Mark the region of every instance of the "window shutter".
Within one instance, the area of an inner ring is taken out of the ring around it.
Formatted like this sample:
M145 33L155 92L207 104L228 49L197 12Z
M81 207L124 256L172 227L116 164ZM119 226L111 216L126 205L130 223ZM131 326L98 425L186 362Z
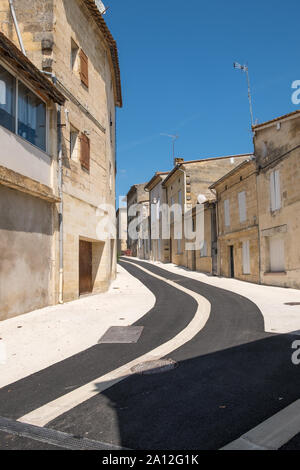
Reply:
M276 170L274 173L275 190L275 194L276 208L278 211L281 207L281 197L280 178L280 174L279 170Z
M249 274L251 273L250 264L250 244L249 240L243 242L243 274Z
M89 171L90 169L90 141L88 137L84 134L82 132L81 137L81 157L80 159L82 167Z
M246 221L247 217L246 212L246 194L245 192L241 192L238 194L239 206L239 213L240 221L241 223Z
M88 58L82 49L80 52L80 77L83 84L87 87L89 86L88 66Z
M270 191L271 207L271 211L279 210L281 207L281 195L280 178L280 174L279 170L277 170L270 173Z
M225 226L228 227L230 226L230 209L229 200L225 200L224 203L224 208L225 222Z
M273 272L281 272L285 271L285 259L284 240L283 238L274 236L276 237L270 237L269 241L270 255L270 271Z

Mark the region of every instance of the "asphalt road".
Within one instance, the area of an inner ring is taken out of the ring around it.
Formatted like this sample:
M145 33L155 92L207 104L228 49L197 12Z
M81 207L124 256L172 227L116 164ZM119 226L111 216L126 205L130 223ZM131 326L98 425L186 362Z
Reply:
M204 329L191 341L175 351L169 356L178 363L177 369L161 374L132 376L66 413L47 425L52 429L134 449L218 449L237 438L266 419L298 399L300 380L297 367L291 363L293 335L273 335L265 333L263 318L257 306L243 296L169 272L151 264L131 260L130 264L121 262L122 266L139 279L155 294L157 301L153 309L135 324L145 327L142 337L136 345L98 345L80 354L5 388L0 391L0 416L17 418L65 393L68 386L78 387L150 350L174 336L190 322L196 311L196 303L191 297L139 270L135 265L139 265L206 297L212 304L211 315Z

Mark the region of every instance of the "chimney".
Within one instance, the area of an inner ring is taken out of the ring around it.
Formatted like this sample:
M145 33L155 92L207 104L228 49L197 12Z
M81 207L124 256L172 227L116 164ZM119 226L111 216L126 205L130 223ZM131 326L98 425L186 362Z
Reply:
M184 163L184 158L174 158L174 166L176 166L176 165Z

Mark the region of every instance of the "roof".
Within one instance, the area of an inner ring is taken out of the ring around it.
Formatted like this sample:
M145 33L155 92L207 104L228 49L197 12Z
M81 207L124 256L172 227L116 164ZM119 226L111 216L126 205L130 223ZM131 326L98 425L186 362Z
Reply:
M36 88L40 90L56 103L63 105L66 100L65 96L61 93L47 77L17 48L1 31L0 33L0 54L8 63L19 70Z
M247 157L247 156L251 158L252 154L239 154L235 155L231 155L227 156L215 157L200 159L196 160L184 161L182 163L178 163L172 170L164 181L164 186L167 182L176 171L182 166L187 165L185 164L201 163L211 161L226 159L232 158Z
M143 187L145 187L147 183L140 183L132 185L127 194L127 198L128 197L130 193L142 186Z
M170 173L168 172L156 172L150 181L146 184L145 189L146 191L150 191L152 189L163 179L164 179L163 177L168 175ZM157 182L155 181L157 180ZM155 183L156 182L156 185Z
M286 114L268 121L256 125L251 127L253 130L257 130L266 126L270 125L279 121L287 119L293 117L295 117L300 114L300 110L296 110L296 111Z
M113 65L115 81L116 91L116 105L122 108L122 96L121 83L119 62L117 44L113 37L94 0L83 0L84 3L89 10L105 39L109 47L111 55Z
M229 177L237 173L243 168L251 163L255 162L254 161L254 160L249 158L249 159L244 161L240 164L227 173L218 180L212 184L209 188L210 189L216 189L214 188Z

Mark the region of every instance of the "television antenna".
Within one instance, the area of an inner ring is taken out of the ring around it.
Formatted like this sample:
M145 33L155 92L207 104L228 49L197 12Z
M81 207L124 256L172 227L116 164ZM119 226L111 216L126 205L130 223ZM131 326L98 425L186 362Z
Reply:
M159 135L168 137L172 139L172 145L173 159L174 161L175 155L175 143L176 141L179 137L179 135L174 135L162 133Z
M242 65L237 62L234 62L233 67L234 65L234 69L236 69L240 70L246 74L248 87L248 97L250 109L251 121L251 130L254 125L253 111L252 102L251 89L250 85L249 72L248 65Z
M95 3L98 9L103 16L107 11L109 7L106 8L102 1L100 0L95 0Z

